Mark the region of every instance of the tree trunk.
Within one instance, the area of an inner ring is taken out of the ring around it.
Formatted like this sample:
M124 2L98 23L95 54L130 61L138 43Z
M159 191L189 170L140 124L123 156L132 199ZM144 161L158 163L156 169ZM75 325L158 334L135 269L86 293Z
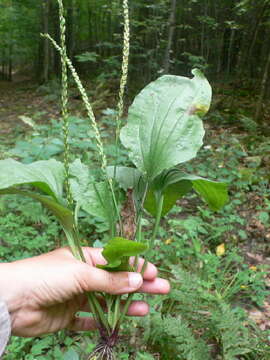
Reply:
M250 45L248 49L247 56L247 63L249 67L249 74L251 75L254 71L253 69L254 63L251 59L253 58L252 54L254 53L255 46L257 42L259 30L262 23L264 19L265 13L269 5L267 1L263 4L263 5L256 19L255 25L254 26L252 30L252 39Z
M12 81L12 76L13 64L12 60L13 50L11 43L9 46L9 52L8 67L8 81L12 82L10 81Z
M74 23L75 13L75 2L76 1L73 0L69 1L69 5L67 8L67 53L69 58L72 59L74 53L75 43L75 33L74 29L75 25Z
M52 30L53 37L59 45L60 41L60 37L59 18L59 11L58 7L57 2L52 2L50 8L50 22L52 26ZM59 77L60 77L61 73L61 59L59 54L55 49L51 47L51 62L52 60L51 72L55 75Z
M165 53L164 64L163 66L164 70L163 69L164 74L169 73L170 68L170 64L172 47L172 43L175 30L176 7L176 0L171 0L171 7L170 14L168 22L168 29L169 27L168 36L167 45Z
M229 76L231 71L232 60L233 48L235 36L236 29L234 27L232 28L231 29L230 38L229 42L229 46L227 60L227 76Z
M255 120L259 123L261 124L262 122L262 112L263 102L265 94L268 78L269 71L270 65L270 51L269 51L267 60L265 66L261 83L261 86L259 98L256 109Z
M1 76L3 80L6 80L6 50L4 47L2 50L2 71L1 69L2 73Z

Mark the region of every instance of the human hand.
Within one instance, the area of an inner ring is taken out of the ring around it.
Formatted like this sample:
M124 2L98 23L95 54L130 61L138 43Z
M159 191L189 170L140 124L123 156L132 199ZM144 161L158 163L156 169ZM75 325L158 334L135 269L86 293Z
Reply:
M116 294L130 293L136 291L155 294L167 294L170 288L168 281L157 277L157 268L149 262L143 277L137 273L120 272L112 273L96 268L96 264L105 264L106 262L101 254L102 249L83 248L86 263L76 260L68 248L62 248L39 256L10 263L0 263L0 297L6 302L11 316L12 334L19 336L36 336L57 331L66 328L76 331L94 330L97 326L92 318L80 318L75 316L78 311L89 311L85 292L95 291ZM137 316L145 316L148 312L148 305L142 301L135 301L129 306L128 315ZM139 272L142 267L143 260L139 261Z

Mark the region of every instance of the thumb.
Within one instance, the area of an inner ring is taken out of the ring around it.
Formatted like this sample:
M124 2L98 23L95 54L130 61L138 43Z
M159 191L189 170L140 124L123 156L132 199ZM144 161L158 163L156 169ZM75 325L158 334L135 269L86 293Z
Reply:
M104 292L112 294L117 294L128 293L133 292L137 290L142 286L143 282L143 278L139 273L131 272L110 272L90 266L86 264L82 264L83 268L79 277L79 281L81 286L84 291L97 291Z

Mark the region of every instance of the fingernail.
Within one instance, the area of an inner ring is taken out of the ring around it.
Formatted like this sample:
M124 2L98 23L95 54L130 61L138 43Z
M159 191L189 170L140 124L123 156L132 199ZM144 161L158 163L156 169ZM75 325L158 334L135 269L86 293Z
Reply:
M143 280L141 275L139 273L135 273L131 272L128 274L129 278L129 284L130 288L138 289L142 284Z

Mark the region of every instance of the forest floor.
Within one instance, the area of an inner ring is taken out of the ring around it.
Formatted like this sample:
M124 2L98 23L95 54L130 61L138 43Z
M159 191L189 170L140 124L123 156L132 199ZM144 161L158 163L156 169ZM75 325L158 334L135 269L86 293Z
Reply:
M266 283L270 292L270 278L269 274L270 262L270 232L269 219L270 207L269 186L270 158L269 154L270 148L270 137L264 137L254 123L243 116L241 121L235 122L236 116L222 99L222 95L219 95L218 102L222 102L222 109L214 109L215 113L206 120L207 136L207 141L213 149L221 148L224 152L228 151L228 157L232 156L231 148L232 144L231 139L238 139L240 145L234 153L239 157L236 163L238 174L240 171L239 181L246 180L246 189L243 185L244 200L235 207L236 214L244 219L242 227L244 234L243 239L238 244L249 267L264 265L268 267L268 272L265 276ZM22 121L20 117L28 117L40 124L48 122L48 119L59 118L59 111L57 90L50 92L50 89L39 88L29 80L21 78L12 83L0 81L0 156L1 154L1 145L13 147L18 137L32 129ZM263 307L255 306L249 310L249 315L258 325L263 330L270 329L270 295ZM83 116L81 109L81 101L74 97L71 102L72 111ZM258 190L259 176L264 176L268 181L267 191L262 193ZM229 237L235 240L239 235L230 229ZM225 122L219 122L218 117L230 118L232 120ZM253 153L253 149L257 148L262 145L261 153ZM240 156L236 151L244 151L247 156ZM233 104L236 109L237 105L237 99ZM227 167L223 163L221 167ZM219 143L222 138L223 144ZM249 105L249 101L244 102ZM249 142L253 142L252 147Z
M22 121L20 120L20 116L28 116L33 117L33 115L38 116L41 120L46 121L46 119L59 116L59 110L58 106L45 100L44 95L38 91L37 85L26 78L20 78L12 82L4 81L0 81L0 136L11 134L15 126Z

